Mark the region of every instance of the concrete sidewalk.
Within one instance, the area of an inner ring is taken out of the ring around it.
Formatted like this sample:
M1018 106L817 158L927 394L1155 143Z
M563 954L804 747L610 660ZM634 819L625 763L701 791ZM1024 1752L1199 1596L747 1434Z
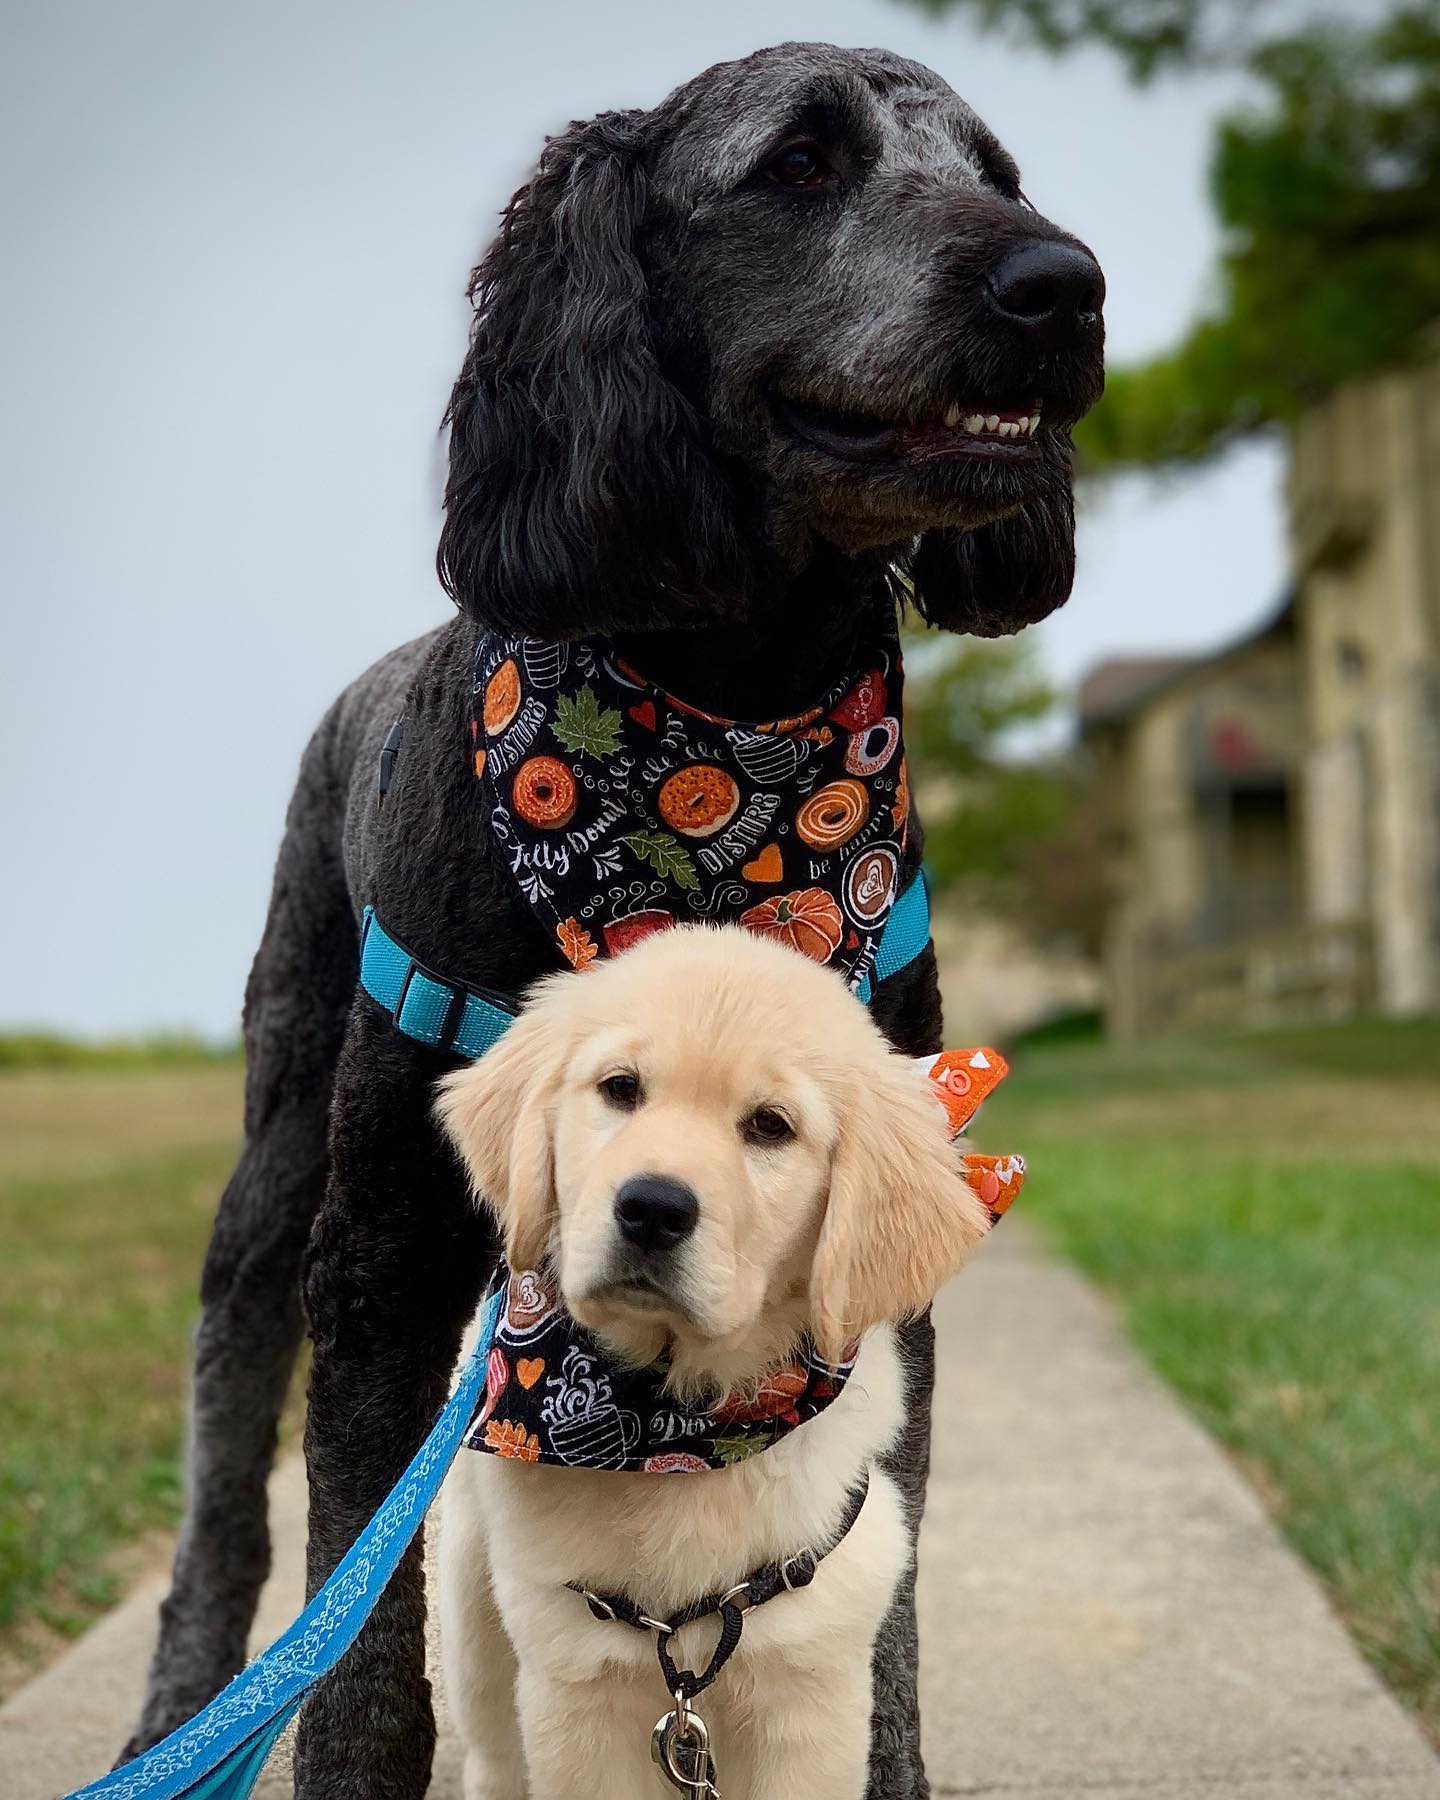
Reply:
M1017 1219L1009 1222L940 1303L942 1359L930 1504L921 1553L921 1613L927 1758L936 1797L997 1795L1013 1800L1440 1800L1440 1764L1358 1656L1314 1584L1282 1544L1229 1462L1137 1362L1086 1285L1039 1254ZM143 1678L161 1583L151 1582L0 1712L0 1800L47 1800L101 1771L126 1733ZM277 1574L267 1594L257 1642L286 1625L299 1605L303 1526L302 1482L293 1461L276 1474ZM444 1736L432 1796L460 1800L454 1743ZM289 1792L280 1754L258 1790L270 1800Z

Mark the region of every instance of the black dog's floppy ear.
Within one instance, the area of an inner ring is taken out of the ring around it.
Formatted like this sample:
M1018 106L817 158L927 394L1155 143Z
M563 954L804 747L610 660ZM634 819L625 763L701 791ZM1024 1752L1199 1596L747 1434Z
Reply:
M1075 576L1075 515L1067 443L1065 464L1054 462L1044 492L1017 513L970 531L948 529L924 534L908 566L914 603L928 623L949 631L983 637L1007 636L1048 616L1069 598Z
M662 370L652 334L648 290L639 244L649 198L644 162L643 112L605 114L549 142L532 181L511 200L496 242L473 273L470 290L475 316L469 350L448 409L450 464L438 565L443 584L464 610L491 627L556 638L697 621L741 609L744 565L727 485L691 406Z

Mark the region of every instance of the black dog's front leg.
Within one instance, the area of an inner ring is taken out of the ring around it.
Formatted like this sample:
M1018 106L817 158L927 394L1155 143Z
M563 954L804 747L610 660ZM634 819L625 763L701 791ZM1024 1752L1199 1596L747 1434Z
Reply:
M921 1753L918 1684L918 1639L913 1563L878 1634L873 1654L874 1700L867 1800L927 1800L930 1791ZM902 1489L914 1545L924 1509L930 1457L931 1412L935 1379L935 1338L929 1312L899 1328L899 1342L907 1375L904 1426L883 1464ZM911 1057L935 1052L943 1043L941 1002L935 953L931 945L919 958L880 986L873 1006L875 1020L896 1049Z
M315 1345L306 1440L310 1487L309 1592L321 1585L399 1477L442 1406L465 1324L495 1257L494 1243L430 1114L433 1083L445 1062L399 1034L379 1010L363 997L356 1003L337 1079L332 1129L332 1174L307 1258L305 1293ZM428 1787L435 1732L424 1662L425 1593L418 1540L387 1588L357 1643L304 1710L296 1752L296 1793L305 1800L419 1800Z
M930 1790L921 1755L918 1683L918 1643L914 1564L878 1633L873 1654L874 1698L867 1800L927 1800ZM900 1327L899 1338L907 1373L905 1425L883 1465L900 1487L906 1503L913 1546L923 1513L929 1464L931 1415L935 1367L933 1327L929 1313Z

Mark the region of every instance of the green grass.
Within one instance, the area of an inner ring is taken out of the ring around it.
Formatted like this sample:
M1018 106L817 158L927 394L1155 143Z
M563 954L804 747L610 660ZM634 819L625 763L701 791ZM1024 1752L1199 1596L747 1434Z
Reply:
M14 1682L109 1604L146 1554L145 1534L173 1523L177 1512L185 1375L200 1263L214 1206L234 1154L240 1119L240 1074L235 1063L148 1067L140 1059L126 1067L0 1073L0 1632L0 1688Z
M0 1071L39 1069L119 1069L199 1066L240 1059L239 1043L216 1044L187 1033L167 1033L138 1038L85 1040L36 1029L23 1031L0 1032Z
M1019 1050L1012 1079L986 1110L983 1142L1025 1151L1033 1173L1021 1205L1043 1234L1111 1294L1134 1341L1241 1464L1296 1549L1317 1570L1365 1653L1440 1742L1440 1025L1362 1023L1199 1043L1165 1040L1134 1047L1041 1044Z

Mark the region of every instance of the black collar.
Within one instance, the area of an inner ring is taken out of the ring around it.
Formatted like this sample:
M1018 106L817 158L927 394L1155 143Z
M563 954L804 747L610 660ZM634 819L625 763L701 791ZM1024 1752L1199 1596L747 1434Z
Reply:
M870 1488L868 1468L849 1492L837 1527L825 1543L759 1567L727 1591L707 1594L665 1621L650 1616L625 1595L598 1593L579 1581L565 1584L585 1599L593 1616L600 1621L616 1621L657 1634L657 1653L668 1690L674 1698L692 1699L711 1685L740 1643L745 1615L783 1592L800 1590L812 1583L820 1563L840 1545L858 1520ZM721 1618L721 1638L704 1671L678 1670L669 1653L669 1639L686 1625L718 1612Z

